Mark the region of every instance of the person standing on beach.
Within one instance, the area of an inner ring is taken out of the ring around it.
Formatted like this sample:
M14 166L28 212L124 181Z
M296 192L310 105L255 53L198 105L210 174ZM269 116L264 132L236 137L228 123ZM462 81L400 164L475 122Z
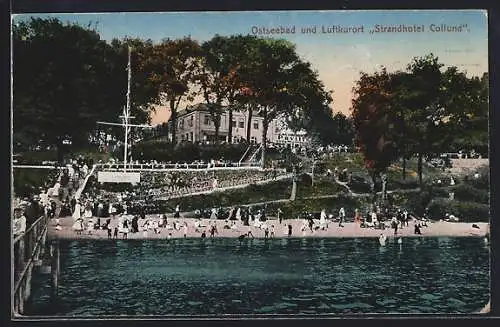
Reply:
M178 203L175 208L174 218L179 218L180 216L180 206Z
M393 215L391 222L392 227L394 230L394 235L397 235L398 225L398 220Z
M123 235L123 239L128 239L128 230L129 232L128 222L126 218L125 219L123 223L123 231L122 229Z
M110 239L112 238L112 232L111 227L108 223L107 230L107 238Z
M271 225L270 233L270 237L273 238L275 237L275 230L274 225Z
M356 207L355 211L355 215L354 219L356 224L360 227L362 222L361 215L358 209Z
M183 230L184 238L188 237L187 236L188 230L188 225L186 221L184 224Z
M288 226L288 235L289 237L292 236L292 226L290 223Z
M345 210L342 206L341 209L339 211L339 227L345 227L341 224L344 222L346 213L345 214Z
M279 222L280 226L282 222L282 216L283 212L280 207L279 209L278 207L277 214Z
M114 229L114 231L113 238L116 239L118 238L118 227L117 225Z
M266 240L269 236L269 229L270 228L266 227L265 232L265 238Z
M409 226L409 218L408 211L405 209L403 213L403 220L407 227Z

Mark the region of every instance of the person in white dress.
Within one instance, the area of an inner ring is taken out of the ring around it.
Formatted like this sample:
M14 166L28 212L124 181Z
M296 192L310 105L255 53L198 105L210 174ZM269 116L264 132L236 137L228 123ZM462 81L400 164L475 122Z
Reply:
M85 206L84 214L84 218L91 218L93 216L92 211L92 206L90 201L87 201L86 205Z
M76 220L81 218L81 213L82 209L81 206L80 201L77 201L77 203L75 205L74 211L72 215L72 217Z
M327 218L326 211L324 208L321 212L320 217L320 227L323 231L324 230L328 228L327 220L325 219Z
M82 218L77 218L72 227L76 232L77 235L81 235L81 234L84 229L83 220Z
M241 209L239 206L236 212L236 220L239 221L241 220Z
M376 212L372 212L371 215L371 225L374 226L378 225L378 221Z
M216 220L217 218L217 210L216 208L212 208L211 214L210 216L210 220Z

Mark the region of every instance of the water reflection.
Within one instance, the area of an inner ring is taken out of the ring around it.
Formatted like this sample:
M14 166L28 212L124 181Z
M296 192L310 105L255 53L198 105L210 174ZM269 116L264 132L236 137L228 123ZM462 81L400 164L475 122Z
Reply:
M401 244L390 238L385 246L380 246L377 238L355 239L308 239L286 238L282 239L250 239L240 243L233 239L181 239L174 242L156 241L61 242L60 248L62 261L59 298L58 303L49 304L41 291L35 292L32 313L65 315L148 314L271 313L365 313L392 312L449 313L472 312L486 303L489 297L489 250L485 248L483 238L466 238L428 239L424 242L418 239L405 238Z

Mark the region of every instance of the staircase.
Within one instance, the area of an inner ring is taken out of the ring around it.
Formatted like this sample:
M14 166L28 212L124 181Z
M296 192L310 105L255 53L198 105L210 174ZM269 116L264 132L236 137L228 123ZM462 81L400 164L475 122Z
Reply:
M260 158L258 155L260 152L261 154L262 146L262 145L258 144L260 145L256 145L252 146L254 147L253 151L251 155L246 162L251 163L259 162Z
M262 147L260 144L250 144L245 152L239 161L240 166L241 165L243 164L258 163L261 157L257 155L262 152L261 151Z

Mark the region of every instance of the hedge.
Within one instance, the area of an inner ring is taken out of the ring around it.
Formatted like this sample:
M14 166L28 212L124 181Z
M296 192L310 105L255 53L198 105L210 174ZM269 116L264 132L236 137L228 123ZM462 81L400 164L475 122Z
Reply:
M428 210L429 218L435 220L444 219L446 214L452 214L458 217L461 222L486 222L490 220L489 210L489 206L485 204L473 202L467 202L445 199L434 199L429 203Z
M456 200L463 201L478 202L482 204L489 204L489 191L483 189L479 189L469 184L462 184L464 183L449 188L450 192L454 192L454 199Z

